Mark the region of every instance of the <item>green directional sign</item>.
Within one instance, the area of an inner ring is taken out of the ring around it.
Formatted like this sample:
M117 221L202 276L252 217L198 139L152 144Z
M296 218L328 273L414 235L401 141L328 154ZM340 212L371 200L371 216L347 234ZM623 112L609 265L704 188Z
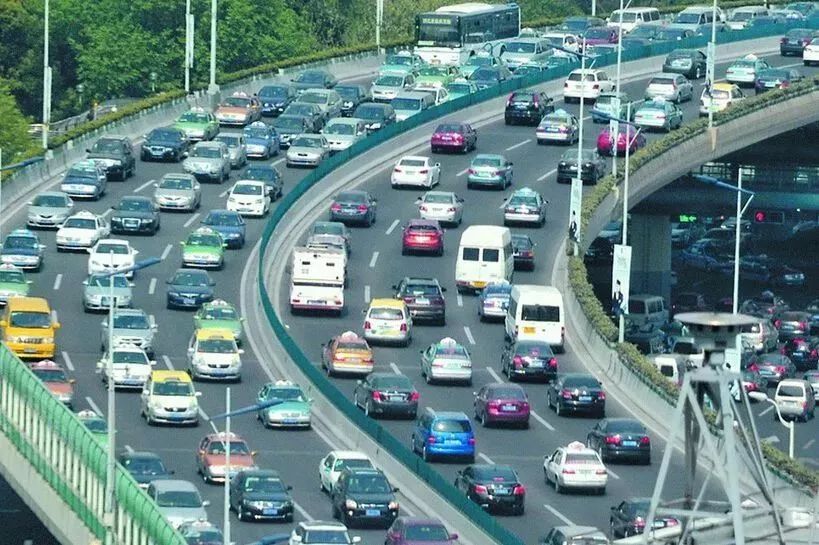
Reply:
M679 222L682 223L694 223L698 221L698 217L696 215L680 214L679 217Z

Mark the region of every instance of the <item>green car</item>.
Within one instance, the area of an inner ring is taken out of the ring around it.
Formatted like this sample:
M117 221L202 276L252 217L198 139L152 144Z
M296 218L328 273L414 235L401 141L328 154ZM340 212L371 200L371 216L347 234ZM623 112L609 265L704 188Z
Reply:
M181 242L182 248L182 256L183 266L199 268L204 268L221 269L224 264L224 255L227 245L222 236L218 231L205 227L200 227L191 233L185 241Z
M0 267L0 304L5 304L9 298L18 296L23 297L29 295L29 288L31 281L26 280L23 270L11 264L2 264Z
M453 100L477 92L478 89L476 84L464 78L457 78L449 83L445 86L449 94L449 100Z
M208 112L202 108L195 107L178 117L173 126L177 129L182 130L190 141L212 140L219 132L219 123L212 113Z
M393 73L416 74L424 64L423 60L419 56L406 51L402 51L392 55L387 56L385 63L379 67L379 74L390 72Z
M106 445L108 441L108 430L106 420L95 412L91 410L84 410L77 413L77 416L81 422L85 425L97 440L104 445Z
M679 128L683 122L683 113L679 106L671 102L660 99L654 99L656 100L644 102L634 114L634 123L640 127L647 129L657 129L669 132L673 129Z
M194 316L194 322L195 330L206 329L224 329L232 331L237 344L241 344L243 333L242 323L243 319L238 313L235 307L231 304L223 300L218 299L211 302L203 304Z
M445 86L457 78L461 76L457 67L453 66L425 66L419 70L419 74L415 81L416 87L438 87Z
M468 78L478 69L486 66L493 67L503 65L503 61L498 57L493 56L487 52L483 51L482 50L468 59L459 69L460 73L463 77Z
M312 400L307 398L299 386L289 381L281 380L264 385L258 395L257 403L274 402L278 403L261 410L257 413L257 418L268 428L311 428L311 408Z

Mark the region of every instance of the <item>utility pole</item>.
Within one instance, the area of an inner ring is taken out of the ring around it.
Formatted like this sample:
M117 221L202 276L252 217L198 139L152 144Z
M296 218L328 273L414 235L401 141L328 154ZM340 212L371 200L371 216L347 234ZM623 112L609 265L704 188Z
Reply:
M48 150L48 142L51 106L51 82L52 72L49 63L49 35L50 31L49 16L50 11L49 4L49 0L44 0L44 42L43 65L43 97L42 120L43 127L42 130L42 149Z

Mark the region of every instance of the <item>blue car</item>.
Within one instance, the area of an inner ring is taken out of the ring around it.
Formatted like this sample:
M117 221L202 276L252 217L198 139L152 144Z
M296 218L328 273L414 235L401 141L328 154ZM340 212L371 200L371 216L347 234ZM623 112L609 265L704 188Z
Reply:
M98 201L105 192L107 183L107 176L104 169L90 160L82 160L73 164L65 175L61 183L60 190L73 198L87 198Z
M466 458L470 464L474 462L476 449L474 432L469 418L464 412L450 411L435 411L430 408L426 408L416 422L411 438L411 447L414 452L422 456L425 461L429 461L434 457L450 457Z
M246 222L238 212L231 211L223 209L217 209L210 211L201 223L220 233L227 243L229 248L235 249L244 247L246 234Z
M45 245L40 244L39 238L37 234L27 229L15 229L5 238L0 251L0 262L5 265L12 265L25 270L31 270L38 271L42 265L43 255Z
M180 268L167 282L167 308L195 309L214 299L214 288L215 284L206 271L200 269Z
M505 281L501 282L493 282L487 285L478 295L477 303L478 307L478 315L482 321L493 319L504 319L506 315L511 295L512 285L508 282Z
M280 139L275 129L261 121L257 121L244 128L244 133L246 149L246 154L248 158L256 158L267 159L274 155L278 155L280 148Z
M295 98L296 93L292 86L286 85L269 85L261 88L258 93L258 97L262 105L262 116L279 116Z

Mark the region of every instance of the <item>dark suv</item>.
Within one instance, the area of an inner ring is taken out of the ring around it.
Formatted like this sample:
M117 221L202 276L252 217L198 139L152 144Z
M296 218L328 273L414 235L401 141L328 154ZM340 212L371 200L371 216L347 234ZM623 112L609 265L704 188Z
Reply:
M331 494L333 516L349 527L371 525L371 524L389 527L398 516L399 506L394 493L400 489L392 487L383 472L374 468L346 468L342 472Z
M465 493L466 497L488 511L499 511L510 512L516 515L524 515L525 489L513 468L507 465L487 464L472 464L458 472L454 482L454 486Z
M698 79L705 76L707 60L705 54L698 50L692 49L679 49L671 52L666 58L663 64L662 72L669 73L683 74L690 79Z
M292 487L284 484L278 472L274 470L254 469L241 470L235 477L230 479L229 494L230 509L236 512L239 520L282 520L286 522L293 522L294 505L290 492Z
M363 86L355 84L346 84L342 85L338 85L333 89L342 97L341 115L345 117L351 117L356 108L362 103L367 101L369 96L367 91Z
M144 140L141 146L141 160L145 161L154 160L170 160L174 162L179 162L182 158L186 157L190 146L190 142L182 130L172 127L160 127L153 130L145 136Z
M406 303L414 322L428 320L442 326L446 324L446 306L443 293L447 290L439 285L438 279L432 278L404 277L399 284L393 286L395 299L401 299Z
M134 156L132 144L129 138L122 136L107 136L99 139L92 148L86 150L88 153L87 159L93 160L104 168L109 180L115 179L119 179L123 181L134 175L136 161Z
M546 115L555 111L553 99L547 96L546 93L537 91L518 91L511 94L507 101L505 109L504 117L506 125L522 122L534 125L539 124L542 118Z
M153 235L160 229L160 219L159 208L150 198L135 196L124 196L116 206L112 207L113 211L110 220L110 227L112 234L145 233Z

